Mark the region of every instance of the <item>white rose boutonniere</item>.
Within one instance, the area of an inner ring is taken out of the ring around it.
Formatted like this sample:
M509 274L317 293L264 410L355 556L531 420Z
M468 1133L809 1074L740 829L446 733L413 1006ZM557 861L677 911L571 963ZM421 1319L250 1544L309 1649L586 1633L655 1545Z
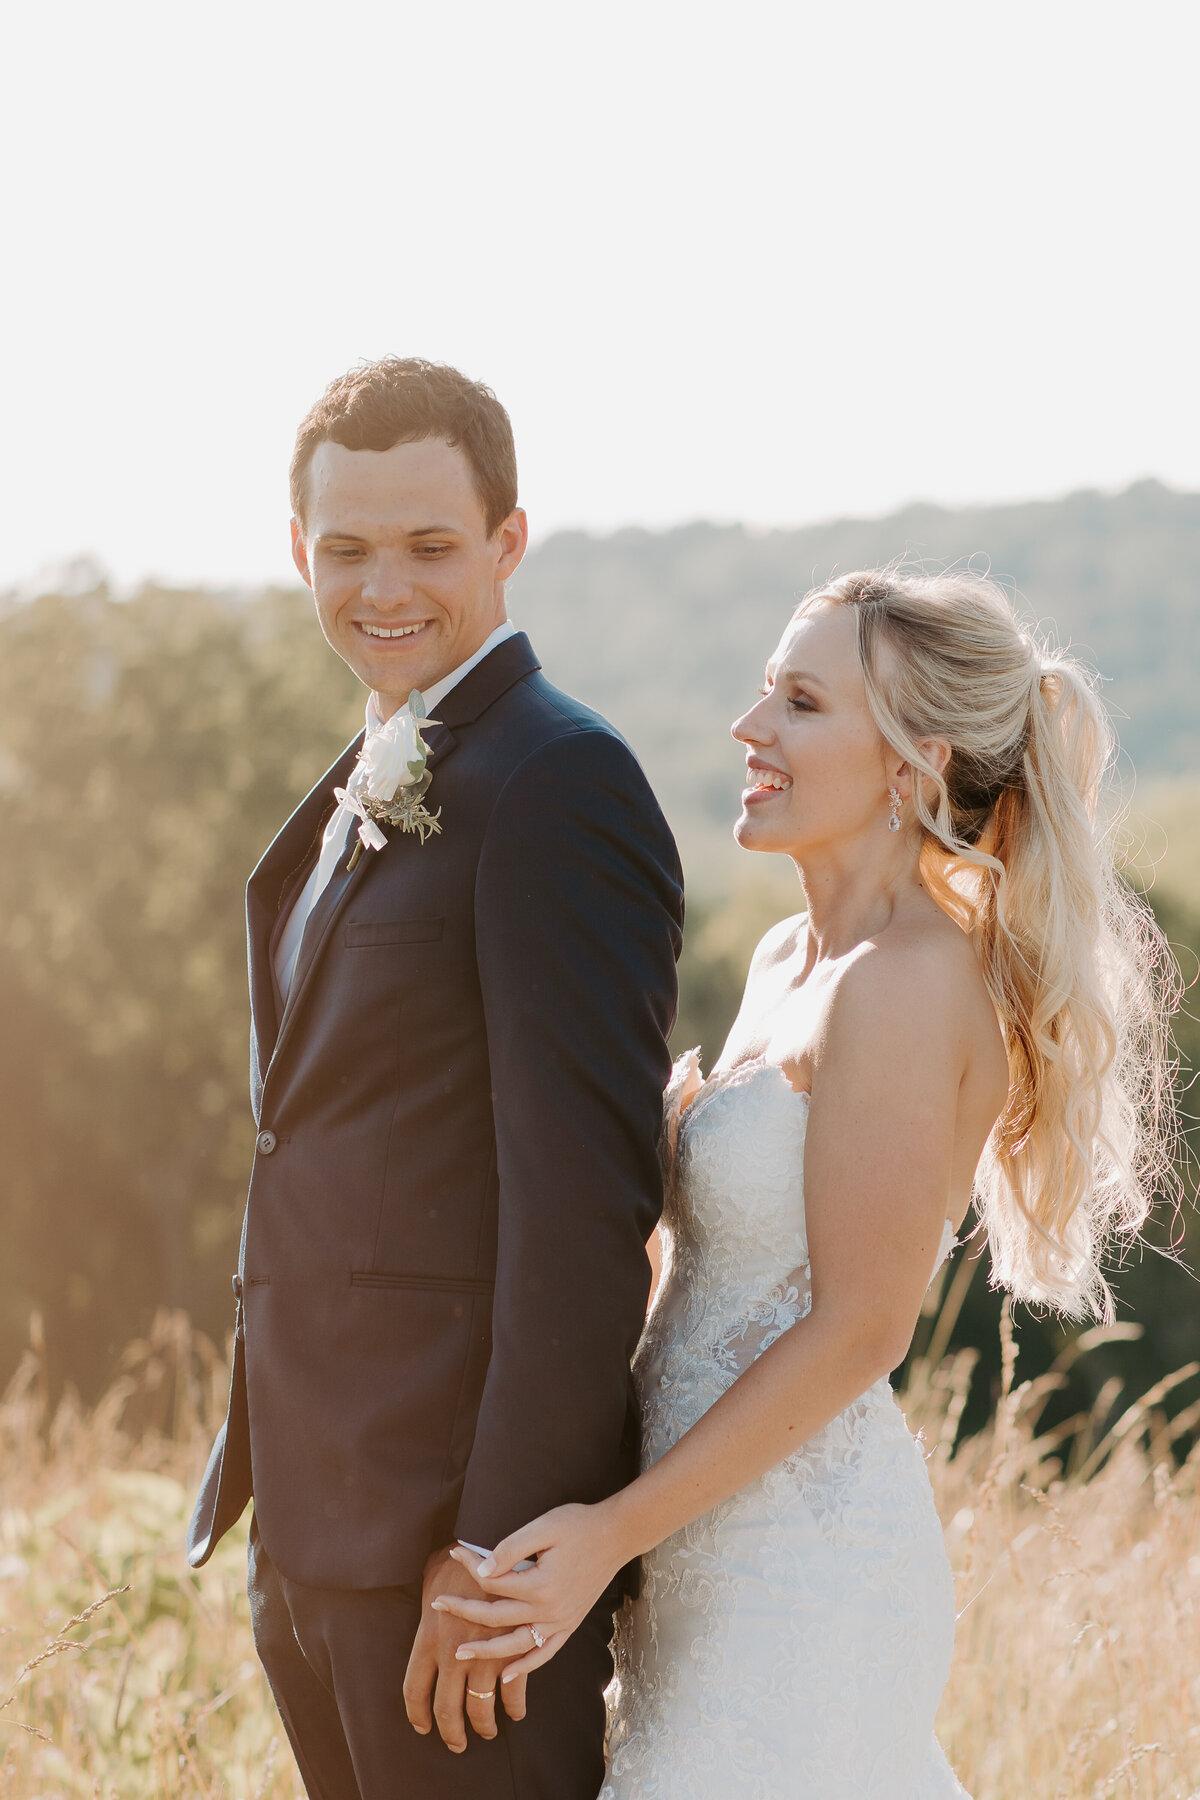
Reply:
M431 814L423 803L433 778L427 766L430 753L421 733L436 721L427 719L421 691L413 689L405 706L398 709L379 730L367 734L346 789L335 789L336 797L359 818L358 841L348 867L353 868L364 848L382 849L388 840L379 826L387 824L418 835L422 845L429 835L440 834L440 810Z

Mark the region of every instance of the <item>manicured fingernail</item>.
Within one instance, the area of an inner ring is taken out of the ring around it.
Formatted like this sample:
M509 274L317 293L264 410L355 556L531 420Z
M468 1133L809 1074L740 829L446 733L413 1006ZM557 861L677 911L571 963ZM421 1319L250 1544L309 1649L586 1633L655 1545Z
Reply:
M471 1650L460 1646L455 1653L456 1659L460 1661L468 1661L473 1660L475 1654Z
M476 1576L489 1577L494 1573L495 1567L494 1558L488 1557L479 1564L475 1571Z
M443 1612L448 1610L447 1602L441 1598L437 1598L429 1604L432 1610Z
M506 1684L516 1679L519 1672L515 1671L502 1674L502 1683Z

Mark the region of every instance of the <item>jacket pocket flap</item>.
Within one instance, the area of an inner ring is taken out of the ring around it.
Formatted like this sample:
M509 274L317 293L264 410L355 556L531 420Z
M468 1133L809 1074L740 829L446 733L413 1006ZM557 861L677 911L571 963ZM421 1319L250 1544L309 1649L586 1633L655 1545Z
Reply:
M408 943L439 941L443 937L445 918L435 918L353 923L348 923L345 932L345 943L347 948L366 948Z
M448 1292L490 1294L495 1284L488 1278L448 1277L433 1275L408 1274L397 1272L356 1270L350 1273L350 1286L364 1287L431 1290Z

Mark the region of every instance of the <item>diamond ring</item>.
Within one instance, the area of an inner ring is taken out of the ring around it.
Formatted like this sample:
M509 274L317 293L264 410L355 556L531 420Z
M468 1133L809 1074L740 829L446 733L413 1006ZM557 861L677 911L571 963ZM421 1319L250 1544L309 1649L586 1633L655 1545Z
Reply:
M535 1645L539 1650L544 1647L546 1640L545 1636L536 1626L531 1624L529 1628Z
M468 1686L467 1691L468 1695L477 1699L485 1701L493 1700L495 1696L495 1689L491 1690L485 1694L473 1689Z

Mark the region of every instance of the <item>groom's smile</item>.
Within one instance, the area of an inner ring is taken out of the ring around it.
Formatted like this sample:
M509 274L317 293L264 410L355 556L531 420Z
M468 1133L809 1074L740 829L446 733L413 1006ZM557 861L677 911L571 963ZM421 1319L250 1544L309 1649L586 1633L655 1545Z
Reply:
M353 450L327 439L318 445L308 471L303 519L292 520L293 553L298 569L313 591L320 627L331 646L375 694L380 716L387 718L415 688L427 689L470 658L505 616L504 582L520 562L526 543L525 513L517 507L491 534L466 455L440 438L397 444L385 451Z

